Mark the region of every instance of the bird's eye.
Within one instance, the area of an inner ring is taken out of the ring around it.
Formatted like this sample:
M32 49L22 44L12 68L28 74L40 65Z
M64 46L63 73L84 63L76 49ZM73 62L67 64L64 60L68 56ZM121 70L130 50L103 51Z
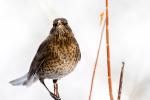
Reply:
M65 22L64 21L64 25L67 25L69 23Z
M53 26L57 26L57 23L53 23Z

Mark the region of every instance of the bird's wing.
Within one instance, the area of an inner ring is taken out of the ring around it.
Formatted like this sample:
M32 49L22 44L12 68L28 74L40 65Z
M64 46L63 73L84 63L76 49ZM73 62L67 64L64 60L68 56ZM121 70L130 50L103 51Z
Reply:
M44 62L46 55L46 49L48 45L49 42L46 38L46 40L42 42L42 43L39 47L35 56L31 64L28 74L28 78L29 80L32 76L33 77L40 67Z

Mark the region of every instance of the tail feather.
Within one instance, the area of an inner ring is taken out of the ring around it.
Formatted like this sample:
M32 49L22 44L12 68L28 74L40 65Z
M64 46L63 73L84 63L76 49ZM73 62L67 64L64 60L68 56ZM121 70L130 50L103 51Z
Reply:
M31 84L37 80L37 78L36 77L32 77L29 81L27 77L28 75L29 74L25 74L25 75L21 77L11 81L9 83L15 86L22 85L30 86Z
M28 79L27 81L27 74L25 74L25 75L21 77L11 81L9 83L15 86L19 85L23 85L23 84L27 83Z

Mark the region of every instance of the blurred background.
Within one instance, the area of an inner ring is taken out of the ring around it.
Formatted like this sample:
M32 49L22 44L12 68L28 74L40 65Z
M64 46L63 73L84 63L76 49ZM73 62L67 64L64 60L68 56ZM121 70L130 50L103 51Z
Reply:
M99 14L105 10L105 0L0 0L0 100L42 100L52 100L45 88L38 81L30 87L25 87L21 86L15 87L10 85L9 82L11 80L19 77L23 75L28 72L31 62L35 54L38 47L43 40L47 37L52 26L52 22L55 18L60 17L67 18L69 23L80 46L82 54L82 58L75 71L69 75L65 77L59 81L59 89L62 100L88 100L91 79L98 46L100 35L101 28L99 20ZM149 31L150 24L150 11L149 13L150 5L149 7L150 1L148 0L109 0L110 36L111 62L112 71L113 93L116 100L117 95L119 78L120 71L122 66L121 62L125 60L125 68L122 97L122 100L150 100L150 60L150 29ZM92 96L92 100L109 100L109 95L107 83L106 51L105 42L105 35L103 39L98 66L96 73L96 78L94 82L94 88ZM53 85L51 80L46 80L46 83L51 90L53 90Z

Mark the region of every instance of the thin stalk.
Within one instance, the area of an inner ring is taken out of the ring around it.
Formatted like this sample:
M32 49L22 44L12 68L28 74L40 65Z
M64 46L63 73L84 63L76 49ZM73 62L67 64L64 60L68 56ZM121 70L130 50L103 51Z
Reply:
M107 64L108 76L108 80L109 92L110 100L115 100L113 99L112 86L111 74L111 70L110 59L110 53L109 40L109 19L108 15L109 17L108 10L108 0L106 0L106 42L107 56Z
M92 93L93 89L93 87L95 76L97 66L99 57L100 50L102 42L102 39L104 31L106 21L104 21L104 22L101 33L100 41L98 49L97 54L96 60L94 66L93 73L91 81L90 89L89 100L91 100Z
M122 88L123 80L124 68L125 63L123 61L122 63L122 67L120 75L119 87L118 94L118 99L116 100L120 100L121 98Z

